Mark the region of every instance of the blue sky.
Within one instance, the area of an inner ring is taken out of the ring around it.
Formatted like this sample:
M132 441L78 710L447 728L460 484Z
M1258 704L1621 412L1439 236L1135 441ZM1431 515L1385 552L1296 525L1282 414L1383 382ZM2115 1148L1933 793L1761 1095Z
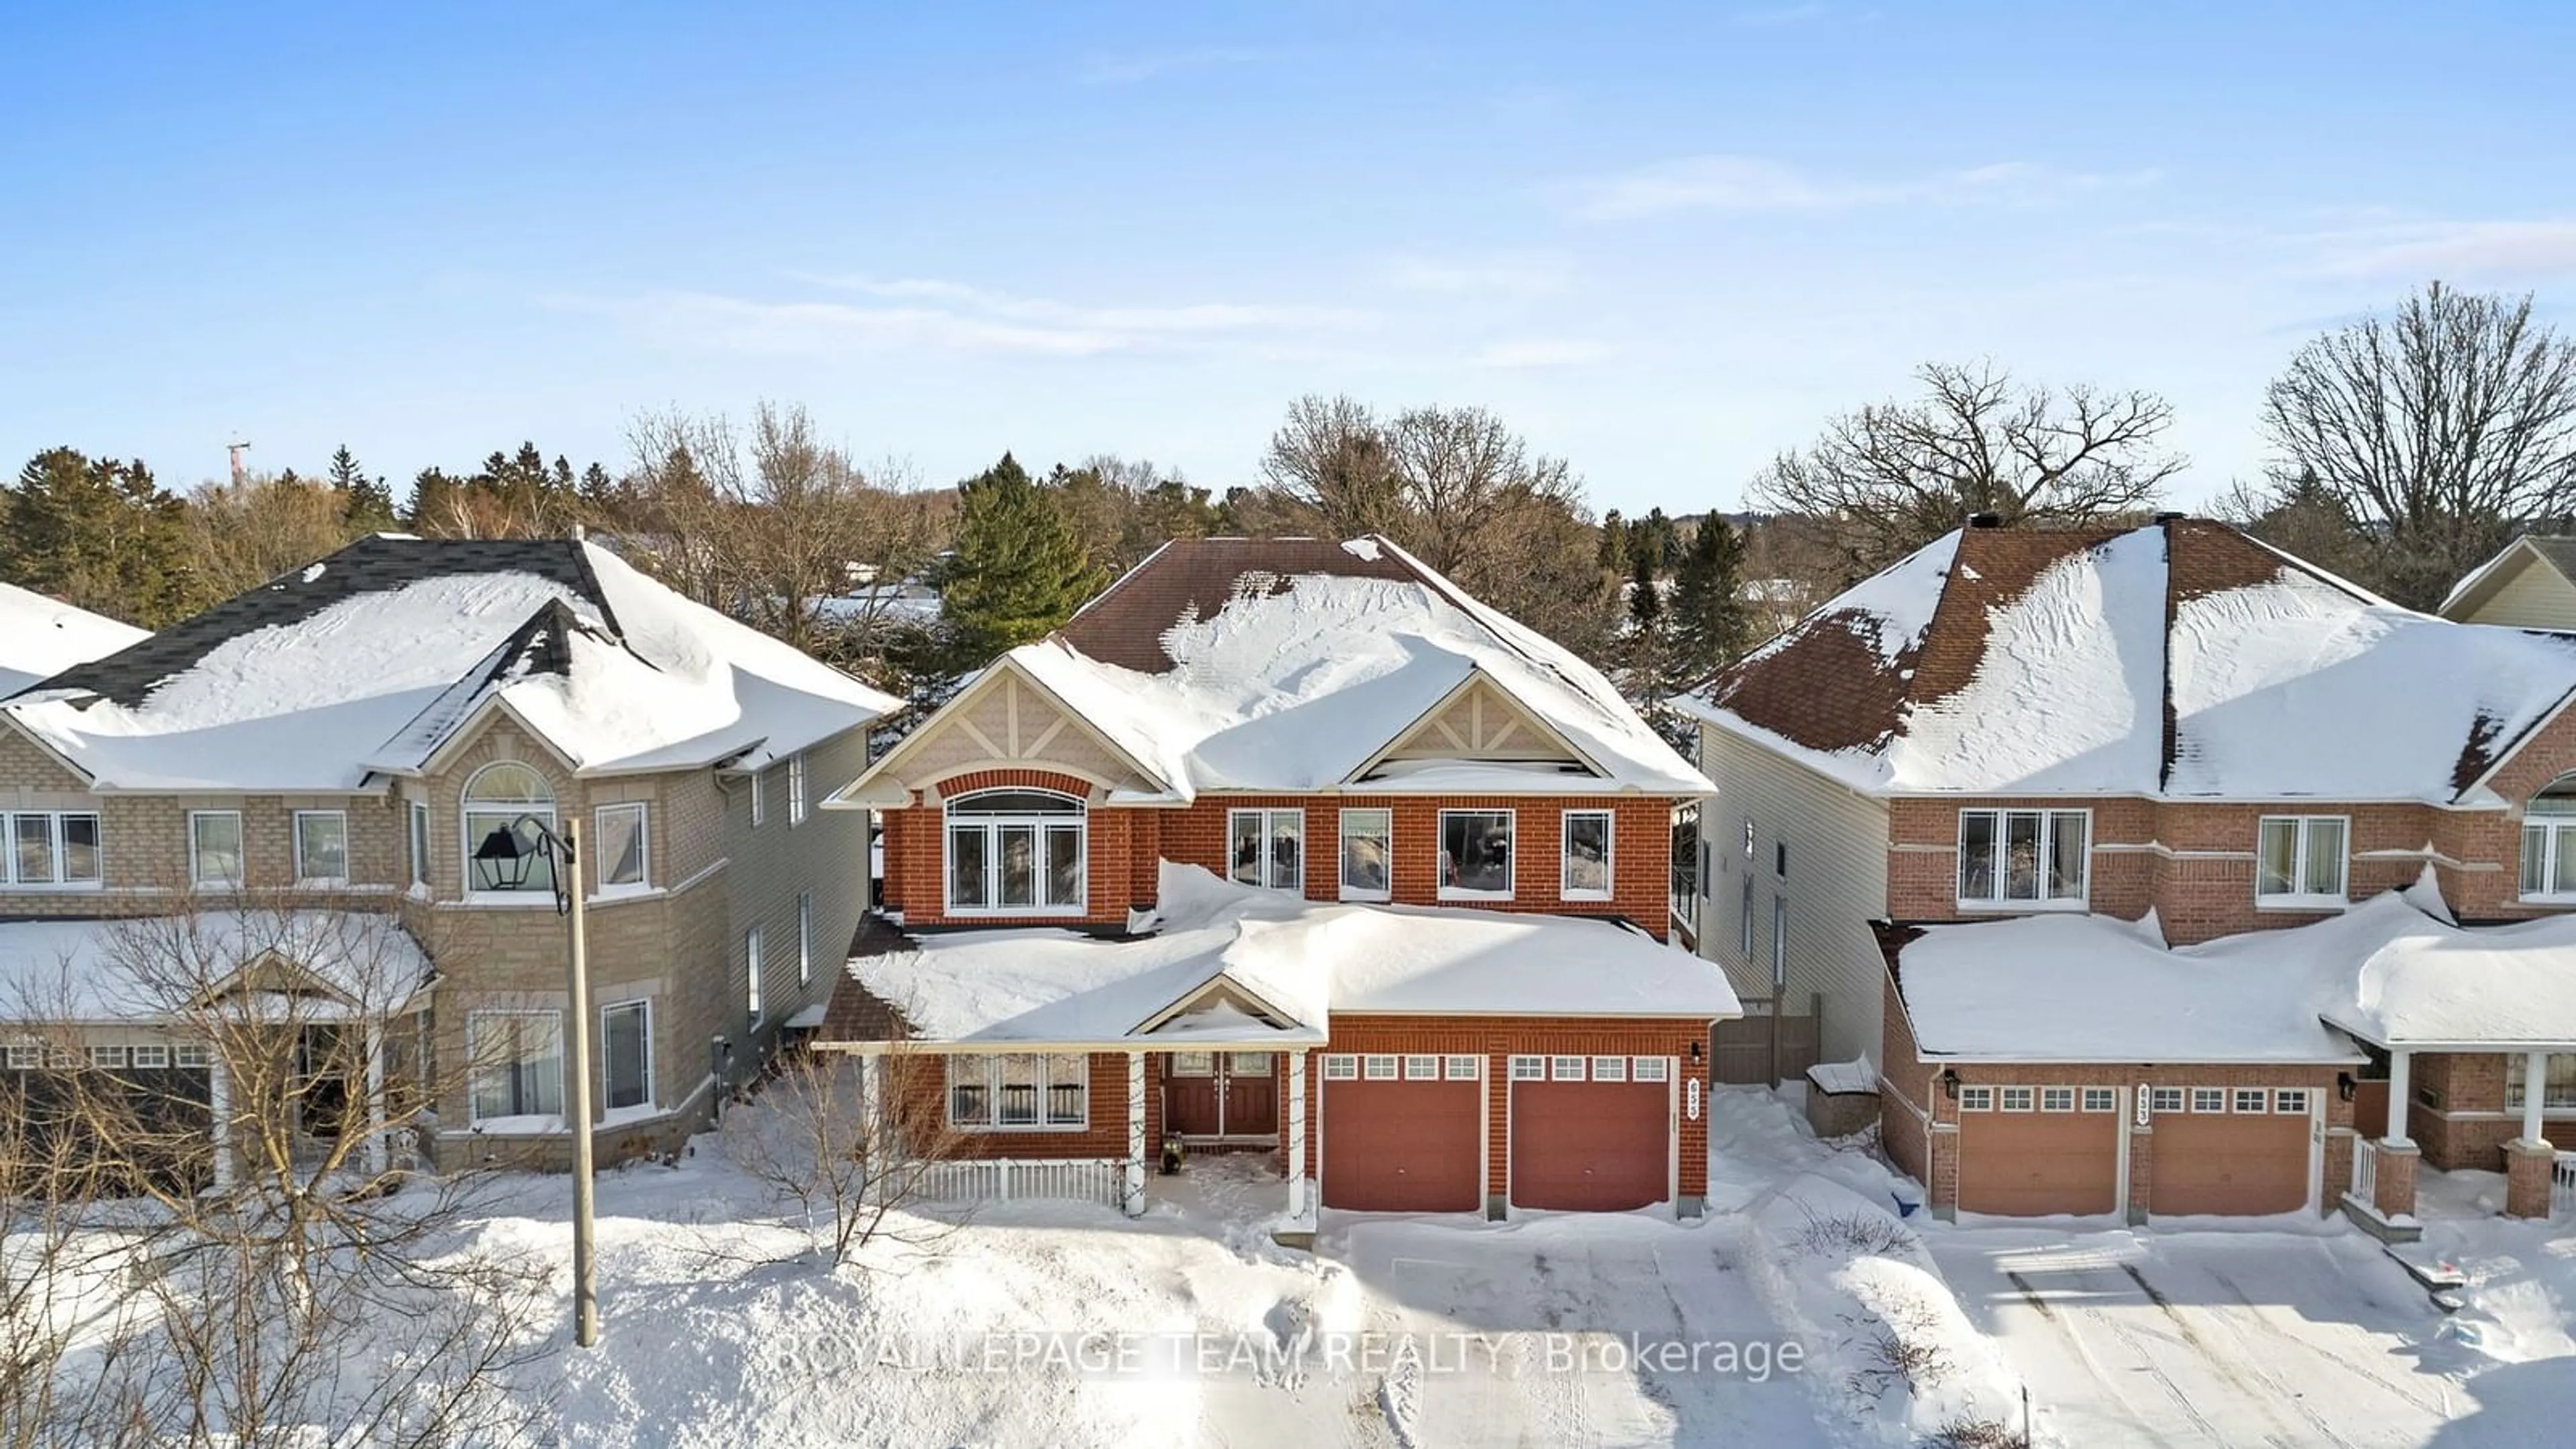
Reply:
M1597 507L1732 507L1760 464L1838 411L1903 390L1916 362L1990 355L2031 379L2159 389L2176 404L2188 505L2258 467L2261 386L2308 332L2395 300L2426 277L2539 294L2556 318L2576 321L2576 111L2564 89L2576 15L2557 5L2310 5L1826 4L1757 5L787 6L31 6L10 19L11 82L0 88L0 460L59 443L145 459L177 487L220 473L228 437L249 437L255 466L315 469L342 440L396 481L533 437L546 450L619 463L632 415L666 405L741 413L762 396L802 402L852 451L945 484L1009 448L1038 463L1109 450L1177 465L1210 486L1250 480L1266 436L1297 393L1345 391L1384 405L1483 403L1584 474Z

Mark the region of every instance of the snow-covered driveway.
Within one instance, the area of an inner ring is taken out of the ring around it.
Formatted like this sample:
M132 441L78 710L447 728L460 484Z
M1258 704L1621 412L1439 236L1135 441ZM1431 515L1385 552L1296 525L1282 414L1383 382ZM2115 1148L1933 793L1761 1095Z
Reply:
M2443 1332L2444 1317L2417 1286L2369 1240L2353 1232L2070 1231L1988 1225L1928 1228L1923 1237L1972 1321L1997 1339L2026 1379L2041 1422L2065 1444L2081 1446L2410 1446L2441 1442L2445 1423L2468 1409L2453 1374L2470 1354Z

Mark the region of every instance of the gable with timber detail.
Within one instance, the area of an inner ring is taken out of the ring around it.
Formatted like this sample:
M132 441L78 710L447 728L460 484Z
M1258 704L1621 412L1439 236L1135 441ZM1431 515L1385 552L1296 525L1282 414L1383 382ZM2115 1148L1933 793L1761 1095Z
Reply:
M909 788L920 789L963 772L1007 767L1049 768L1094 781L1107 788L1150 792L1162 788L1138 774L1131 765L1047 694L1009 668L995 669L952 706L905 740L883 771Z
M1554 732L1488 680L1478 678L1413 727L1380 757L1384 761L1442 760L1547 763L1579 766L1582 762Z

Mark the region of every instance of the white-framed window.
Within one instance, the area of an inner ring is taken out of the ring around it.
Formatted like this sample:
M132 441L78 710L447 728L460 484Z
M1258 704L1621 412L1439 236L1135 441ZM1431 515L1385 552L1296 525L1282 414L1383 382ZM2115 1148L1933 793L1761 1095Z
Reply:
M2561 777L2539 793L2527 804L2521 838L2519 892L2522 899L2543 902L2576 901L2576 773Z
M521 761L505 760L486 764L467 781L461 796L463 854L468 870L467 890L470 897L523 899L531 895L551 896L554 889L554 857L534 828L535 823L551 829L558 823L552 789L540 772ZM511 862L475 858L487 842L511 834L524 860ZM515 887L509 883L512 874L524 874Z
M2233 1093L2233 1110L2238 1113L2260 1114L2269 1111L2269 1093L2266 1088L2236 1088Z
M953 1127L993 1132L1082 1130L1088 1126L1088 1058L1078 1053L1049 1054L953 1055L946 1059L949 1119Z
M2088 810L1968 809L1959 811L1958 903L1964 909L2009 909L2021 907L2079 906L2087 899L2090 815Z
M161 1070L170 1066L170 1047L166 1044L138 1044L131 1048L132 1065L137 1069Z
M813 957L813 911L812 892L800 892L797 901L797 921L799 982L800 986L809 986L812 981Z
M1960 1091L1959 1102L1961 1111L1987 1112L1993 1110L1994 1098L1994 1088L1986 1086L1963 1086Z
M1302 809L1253 809L1233 809L1228 812L1228 856L1230 877L1239 884L1293 892L1303 889L1304 817Z
M2543 1110L2576 1109L2576 1053L2554 1053L2547 1056L2544 1065ZM2513 1056L2506 1060L2506 1110L2518 1113L2523 1110L2526 1100L2524 1062L2520 1056Z
M1410 1081L1422 1081L1439 1080L1441 1072L1441 1061L1438 1055L1405 1055L1403 1067L1404 1079Z
M2180 1113L2185 1110L2185 1093L2182 1087L2158 1086L2150 1088L2150 1109L2153 1114Z
M1755 874L1749 869L1742 873L1740 883L1739 936L1738 944L1740 953L1749 963L1754 956L1756 931L1755 910Z
M642 801L600 806L594 813L593 845L599 891L603 894L647 890L650 884L649 806Z
M6 815L8 843L5 884L20 887L91 889L102 885L100 816L93 811L16 811Z
M1606 810L1566 810L1562 815L1561 899L1605 901L1614 898L1613 812Z
M1364 1075L1366 1080L1396 1080L1399 1074L1399 1058L1393 1054L1367 1054L1364 1058Z
M203 1043L183 1043L173 1047L173 1064L180 1068L204 1069L211 1065L211 1049Z
M1633 1062L1633 1080L1640 1082L1664 1082L1669 1080L1670 1059L1662 1057L1636 1057Z
M2087 1087L2082 1090L2082 1111L2089 1113L2106 1113L2118 1110L2116 1089L2105 1087Z
M767 815L766 800L766 775L764 771L754 770L749 774L748 806L751 826L756 829L765 825Z
M2276 1089L2273 1093L2273 1111L2278 1114L2307 1115L2311 1108L2311 1095L2309 1089Z
M2226 1089L2211 1087L2195 1087L2190 1089L2190 1110L2195 1113L2223 1113L2226 1109Z
M1323 1059L1323 1075L1326 1080L1355 1080L1358 1075L1358 1065L1356 1056L1349 1054L1328 1054Z
M347 816L343 810L297 810L293 816L293 845L296 880L301 884L343 885L350 879Z
M1588 1059L1580 1055L1557 1055L1550 1059L1550 1076L1553 1081L1586 1081Z
M1446 1080L1459 1081L1472 1081L1481 1077L1481 1057L1469 1054L1452 1054L1444 1058L1443 1075Z
M1082 800L1055 791L1006 788L964 793L946 805L947 906L952 915L1079 915L1086 901L1086 805Z
M196 887L215 889L240 888L245 877L241 812L202 810L189 813L191 881Z
M1547 1062L1545 1057L1537 1055L1512 1055L1509 1062L1510 1079L1516 1081L1545 1079Z
M2256 872L2257 905L2276 908L2339 907L2346 903L2349 826L2348 817L2338 816L2266 816L2259 821Z
M746 961L746 1007L749 1027L756 1028L764 1018L764 944L762 928L755 924L747 929L745 937Z
M1628 1059L1622 1056L1594 1056L1591 1060L1591 1079L1596 1082L1625 1082L1628 1078Z
M51 1068L59 1070L68 1070L77 1067L83 1059L82 1054L66 1047L52 1046L47 1049L46 1055L47 1065Z
M408 847L410 880L413 885L426 888L430 885L430 849L431 833L430 810L427 802L413 801L408 805Z
M649 999L613 1003L602 1008L601 1055L605 1091L603 1104L606 1109L634 1108L651 1104L653 1094L651 1010Z
M2035 1108L2036 1089L2028 1086L2006 1086L1998 1089L1999 1110L2007 1112L2030 1112Z
M6 1048L6 1064L9 1069L23 1071L39 1069L44 1055L41 1044L21 1042L11 1042Z
M2040 1109L2045 1112L2072 1112L2075 1107L2074 1088L2067 1086L2047 1086L2040 1090Z
M788 798L788 818L791 827L801 825L807 817L808 807L806 760L801 753L789 757L786 763L786 775Z
M1343 808L1339 813L1339 899L1359 901L1383 901L1391 898L1392 834L1392 812L1386 808Z
M563 1111L563 1029L560 1011L473 1011L468 1018L468 1048L472 1066L469 1097L473 1121L537 1116L560 1118Z
M1513 854L1514 812L1509 810L1444 810L1439 813L1440 837L1439 896L1449 899L1508 899L1513 895Z
M127 1066L127 1048L122 1045L93 1045L87 1048L88 1062L93 1068L113 1070L121 1070Z

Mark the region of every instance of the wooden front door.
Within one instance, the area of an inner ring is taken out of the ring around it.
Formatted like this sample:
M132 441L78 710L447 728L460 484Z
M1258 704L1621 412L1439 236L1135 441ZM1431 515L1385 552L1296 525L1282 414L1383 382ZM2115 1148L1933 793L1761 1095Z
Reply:
M1191 1137L1275 1136L1278 1126L1277 1054L1267 1052L1176 1052L1164 1058L1165 1118L1168 1132Z

